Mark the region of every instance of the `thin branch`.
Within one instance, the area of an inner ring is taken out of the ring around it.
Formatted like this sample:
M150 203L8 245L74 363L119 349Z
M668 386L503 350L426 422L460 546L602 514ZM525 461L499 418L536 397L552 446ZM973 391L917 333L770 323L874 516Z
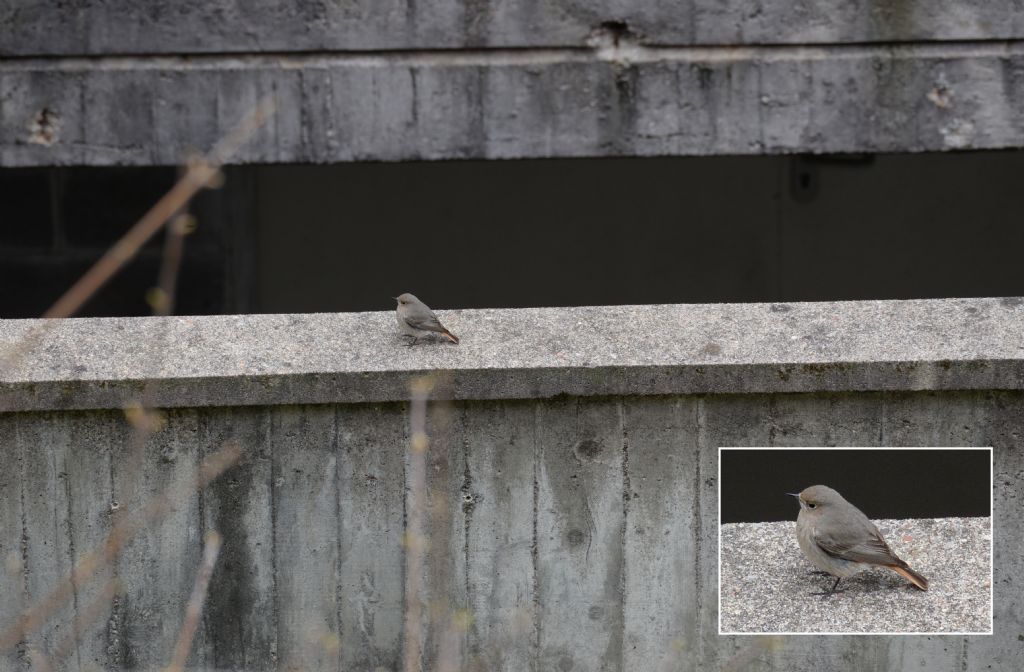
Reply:
M426 428L426 413L427 401L435 383L430 377L422 377L411 381L409 472L410 503L405 533L406 561L404 672L419 672L421 653L421 615L422 607L420 593L424 551L427 541L424 531L424 515L426 507L426 472L425 459L429 444Z
M171 664L166 668L166 672L182 672L192 646L192 643L206 597L208 587L221 546L221 535L215 531L210 531L206 536L202 560L196 574L194 587L186 608L185 617L175 646Z
M80 638L88 625L99 619L108 608L112 599L121 589L121 584L117 578L110 578L105 583L100 593L89 605L85 610L76 614L72 621L70 630L54 648L46 663L52 666L58 666L69 654ZM40 672L47 672L47 671L40 666Z
M102 567L110 564L122 547L148 524L161 519L175 502L173 495L177 489L169 485L161 494L148 502L139 516L123 519L116 524L102 543L90 550L75 566L70 575L62 580L44 597L32 607L25 611L17 621L0 635L0 651L10 650L28 633L33 631L48 620L51 615L69 598L75 585L81 585ZM241 448L235 443L229 443L205 459L200 468L195 489L202 489L235 463L240 458Z
M162 228L168 220L185 207L188 201L200 190L216 183L219 178L221 165L267 120L274 110L273 99L268 97L262 101L206 156L191 162L182 177L172 189L163 197L68 290L42 317L47 318L69 317L73 314L126 263L133 258L145 243Z
M184 174L174 186L62 296L43 314L43 318L61 318L73 315L116 273L137 254L144 244L164 226L202 188L216 185L220 177L220 168L272 115L275 109L272 97L266 97L245 116L241 122L204 157L190 162ZM0 358L0 373L10 370L56 322L39 323Z

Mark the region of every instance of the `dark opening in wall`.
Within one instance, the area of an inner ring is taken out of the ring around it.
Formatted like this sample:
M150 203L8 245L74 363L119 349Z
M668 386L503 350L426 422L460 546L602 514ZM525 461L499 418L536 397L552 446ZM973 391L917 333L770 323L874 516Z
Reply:
M786 493L798 493L812 485L826 485L836 490L872 519L895 518L985 517L991 514L991 451L986 449L909 449L891 448L869 449L728 449L720 450L720 519L722 523L796 520L800 504Z
M391 296L409 290L437 308L914 298L1024 295L1024 275L1018 271L1024 236L1019 216L1024 208L1024 151L841 157L737 157L434 162L231 167L224 188L203 194L193 206L200 228L188 239L178 313L354 311L392 308ZM38 315L174 182L175 168L0 169L1 317ZM85 308L85 315L138 315L150 312L143 297L155 281L161 246L156 239L128 269Z

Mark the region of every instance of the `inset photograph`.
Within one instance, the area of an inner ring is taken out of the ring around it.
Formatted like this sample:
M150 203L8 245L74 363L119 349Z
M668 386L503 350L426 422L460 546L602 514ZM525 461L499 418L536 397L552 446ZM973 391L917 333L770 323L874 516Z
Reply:
M988 448L719 448L719 634L992 634L992 450Z

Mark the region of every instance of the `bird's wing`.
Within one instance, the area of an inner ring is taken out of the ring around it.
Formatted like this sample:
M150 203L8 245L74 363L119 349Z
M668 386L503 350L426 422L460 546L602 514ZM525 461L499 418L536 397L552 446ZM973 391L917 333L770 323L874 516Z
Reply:
M869 527L863 526L856 526L841 533L823 531L815 528L813 539L822 550L831 555L849 561L888 565L900 562L884 540L873 524Z
M406 324L415 329L443 333L447 331L432 312L429 311L425 313L418 313L404 316L403 318Z

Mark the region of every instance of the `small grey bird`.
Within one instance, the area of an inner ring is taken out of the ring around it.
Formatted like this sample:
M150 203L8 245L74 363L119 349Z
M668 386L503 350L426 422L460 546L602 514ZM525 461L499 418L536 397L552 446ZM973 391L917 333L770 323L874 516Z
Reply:
M440 323L433 311L416 297L409 293L404 293L396 297L392 297L397 301L396 318L403 337L410 338L409 346L414 345L422 338L426 338L432 333L439 333L455 344L459 344L459 339Z
M786 493L798 498L801 509L798 516L796 530L798 543L809 561L821 571L837 577L830 590L813 595L833 595L841 579L851 577L869 567L876 566L887 568L904 577L920 590L928 590L928 580L912 569L892 551L875 525L859 510L833 489L823 485L814 485L797 494Z

